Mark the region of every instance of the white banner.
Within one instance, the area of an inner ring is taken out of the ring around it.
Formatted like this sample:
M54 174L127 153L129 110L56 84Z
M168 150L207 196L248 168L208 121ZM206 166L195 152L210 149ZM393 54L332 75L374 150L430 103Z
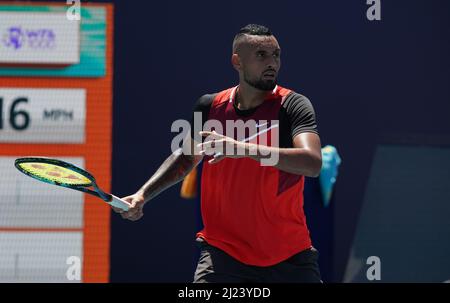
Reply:
M0 142L23 143L75 143L79 144L84 143L85 139L86 103L86 91L83 89L42 89L0 88Z
M17 157L0 157L0 170L1 174L0 191L0 230L3 228L83 228L84 194L81 192L38 181L22 173L14 167L14 162ZM77 157L53 157L68 162L82 168L84 167L84 159Z
M0 12L0 64L47 64L68 65L80 63L80 21L69 21L65 13L29 12Z
M73 271L82 273L83 236L81 232L0 232L0 283L10 282L57 283L73 283L82 281L82 274L73 276ZM81 262L76 262L78 258Z

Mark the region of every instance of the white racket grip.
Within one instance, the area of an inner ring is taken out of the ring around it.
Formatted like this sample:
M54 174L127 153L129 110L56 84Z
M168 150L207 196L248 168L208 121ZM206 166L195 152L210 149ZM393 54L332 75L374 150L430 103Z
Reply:
M114 207L120 208L121 209L125 211L128 211L131 205L131 204L111 194L112 198L113 199L109 202L106 202L109 204Z

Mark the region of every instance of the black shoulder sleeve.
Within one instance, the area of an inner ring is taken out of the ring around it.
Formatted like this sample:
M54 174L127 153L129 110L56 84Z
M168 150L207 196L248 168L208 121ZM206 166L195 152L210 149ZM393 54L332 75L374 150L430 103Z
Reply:
M285 113L284 117L287 119L291 133L291 138L293 138L300 133L305 132L313 132L317 134L319 133L316 121L316 117L314 109L309 99L303 95L293 92L287 96L282 106Z
M194 138L195 125L196 119L195 121L194 116L201 117L201 122L197 122L197 123L201 123L200 128L201 129L203 128L203 124L207 121L209 113L212 103L214 99L217 94L205 94L198 99L194 105L193 109L190 124L191 122L191 138Z

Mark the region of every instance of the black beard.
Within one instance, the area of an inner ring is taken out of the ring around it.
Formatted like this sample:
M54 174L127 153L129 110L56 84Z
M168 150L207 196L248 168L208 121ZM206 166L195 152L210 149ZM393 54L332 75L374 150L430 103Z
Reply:
M255 81L253 81L247 78L245 74L244 75L244 81L251 86L257 89L264 91L272 91L276 86L277 81L276 77L274 80L265 80L259 79Z

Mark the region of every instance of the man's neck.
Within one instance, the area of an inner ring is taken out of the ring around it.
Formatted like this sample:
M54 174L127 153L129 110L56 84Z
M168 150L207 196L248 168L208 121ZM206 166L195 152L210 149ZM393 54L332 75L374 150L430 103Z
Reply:
M272 94L272 91L263 91L255 88L243 81L241 81L235 95L235 101L234 99L235 104L238 109L243 110L254 108L262 104L267 97Z

